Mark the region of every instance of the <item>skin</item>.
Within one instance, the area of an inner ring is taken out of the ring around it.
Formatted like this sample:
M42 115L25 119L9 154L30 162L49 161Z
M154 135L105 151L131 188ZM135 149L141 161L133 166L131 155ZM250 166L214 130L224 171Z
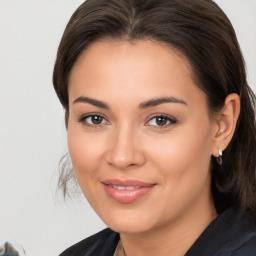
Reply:
M160 43L149 41L125 42L101 41L92 44L80 55L72 70L69 83L69 92L68 146L77 180L85 196L96 212L110 228L120 233L121 239L127 256L136 255L184 255L202 232L217 215L211 193L211 184L210 161L211 155L218 156L218 148L225 149L232 137L240 106L238 95L229 95L222 111L213 118L209 116L205 94L197 87L192 78L190 65L186 59L171 48ZM132 203L119 203L108 196L100 182L107 179L137 180L155 185L151 192ZM142 104L150 100L165 97L171 97L183 102L168 102L142 108ZM156 121L156 116L164 116L164 122L159 125ZM98 124L89 115L103 117ZM81 97L97 100L97 107L94 102L83 101Z

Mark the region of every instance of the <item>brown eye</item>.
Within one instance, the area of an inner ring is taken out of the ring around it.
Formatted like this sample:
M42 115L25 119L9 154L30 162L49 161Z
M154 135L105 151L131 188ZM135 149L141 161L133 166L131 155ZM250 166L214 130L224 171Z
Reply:
M156 117L156 121L155 121L157 125L162 126L166 125L168 121L168 119L164 117Z
M156 116L150 119L148 123L146 124L150 126L162 127L169 126L169 125L177 123L177 121L173 118L171 118L167 116L163 116L159 115L161 116Z
M91 116L91 123L93 124L97 124L95 125L100 124L101 124L103 120L104 119L100 116L98 116L94 115L96 116Z
M89 115L87 116L82 117L79 121L80 122L86 125L91 126L98 126L109 123L101 116L99 115Z

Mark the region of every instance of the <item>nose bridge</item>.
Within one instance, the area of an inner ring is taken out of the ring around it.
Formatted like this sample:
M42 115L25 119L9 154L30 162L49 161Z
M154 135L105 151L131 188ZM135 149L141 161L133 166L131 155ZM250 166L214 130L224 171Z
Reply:
M113 130L113 135L110 142L111 145L109 149L108 156L108 163L118 168L125 168L133 166L137 166L142 165L145 159L143 153L142 149L139 144L138 135L136 129L127 123L122 123Z

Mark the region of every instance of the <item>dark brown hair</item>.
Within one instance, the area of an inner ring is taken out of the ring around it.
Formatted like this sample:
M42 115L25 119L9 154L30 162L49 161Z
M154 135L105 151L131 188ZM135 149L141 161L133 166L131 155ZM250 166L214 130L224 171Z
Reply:
M189 60L197 86L206 93L210 113L214 113L221 109L228 94L237 93L241 100L241 112L233 139L223 154L223 163L220 167L212 158L212 189L216 207L220 213L232 205L236 205L240 208L249 211L256 220L256 180L255 176L256 166L256 146L255 95L247 84L244 60L233 28L228 18L215 2L209 0L86 0L75 12L68 23L59 46L53 76L53 83L57 94L66 112L66 125L69 112L68 92L69 76L76 59L86 47L96 41L104 39L133 41L147 39L165 43L180 52ZM64 163L61 170L59 186L63 188L66 194L67 182L73 177L72 168L67 169Z

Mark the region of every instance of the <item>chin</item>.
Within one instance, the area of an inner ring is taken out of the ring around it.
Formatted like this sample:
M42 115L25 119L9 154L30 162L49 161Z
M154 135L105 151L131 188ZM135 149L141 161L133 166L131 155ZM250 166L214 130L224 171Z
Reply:
M151 227L147 225L148 226L142 225L136 222L132 224L126 223L119 224L115 223L108 226L109 228L118 233L142 233L146 232L151 229Z
M122 213L124 214L119 213L121 214L115 214L111 216L100 216L108 227L114 231L120 233L142 233L147 231L153 228L153 225L152 216L145 216L145 213L142 215L138 213L136 214Z

